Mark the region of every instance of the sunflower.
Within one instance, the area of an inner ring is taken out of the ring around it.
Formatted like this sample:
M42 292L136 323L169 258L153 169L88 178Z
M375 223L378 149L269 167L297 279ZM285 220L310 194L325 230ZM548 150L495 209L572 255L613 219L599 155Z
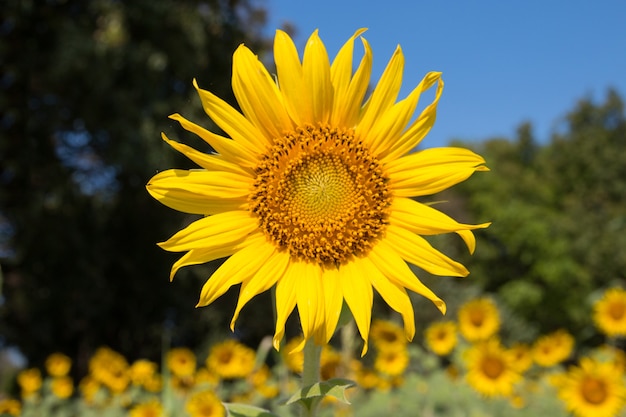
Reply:
M453 350L457 343L457 327L455 323L450 321L443 322L432 323L425 331L425 338L428 348L437 355L444 356L449 354Z
M407 340L404 334L402 327L395 323L390 321L377 319L372 322L370 336L371 341L378 351L401 350L406 348Z
M407 368L409 364L409 352L405 349L399 349L401 350L378 351L374 363L374 369L381 374L389 376L401 376Z
M452 147L428 149L412 153L432 127L444 85L439 72L430 72L406 98L396 102L401 85L404 57L398 46L368 100L364 100L370 81L372 54L368 41L361 37L365 53L353 74L354 42L365 30L358 30L343 46L332 63L316 30L309 38L301 60L292 39L284 32L277 31L273 45L277 76L272 76L254 53L242 44L233 54L232 88L242 113L208 91L196 87L206 113L230 138L211 132L177 114L170 116L187 130L200 136L216 153L204 153L163 136L166 142L199 165L201 170L167 170L154 176L147 185L148 192L163 204L179 211L203 216L159 245L167 251L186 252L172 267L170 278L182 267L229 257L205 283L197 306L207 306L233 286L241 283L231 329L244 305L256 295L275 286L277 315L273 343L278 350L289 314L297 307L305 341L311 338L318 344L326 344L336 329L343 301L350 308L364 343L363 355L367 348L374 288L388 305L403 316L406 339L412 339L415 332L413 308L406 288L427 297L444 313L446 304L414 275L407 262L433 274L445 276L467 276L469 270L432 247L422 236L456 232L473 253L475 240L472 230L489 226L461 224L436 209L412 199L437 193L467 179L476 171L487 171L483 157L465 149ZM414 119L420 94L435 86L434 100Z
M531 349L527 344L521 343L518 342L512 345L509 350L513 356L514 360L513 365L518 372L523 373L531 367L533 363L533 357Z
M117 352L107 347L100 347L90 359L89 364L90 373L96 381L103 385L114 393L120 393L124 391L130 382L129 370L129 366L125 358Z
M601 299L594 304L593 313L593 319L598 329L609 337L626 336L626 290L619 288L611 288L606 291Z
M496 305L490 298L479 298L467 302L459 308L458 317L459 330L463 337L468 341L473 342L485 340L497 333L500 327L500 316Z
M496 339L491 339L472 346L465 354L465 359L468 370L466 376L467 381L471 387L481 394L489 397L501 395L502 396L510 396L513 392L514 385L521 380L521 376L513 364L514 358L510 351L504 349Z
M153 400L142 403L134 406L130 409L129 413L129 417L160 417L164 416L163 407L158 400L153 399Z
M226 411L219 399L211 390L202 390L204 391L199 391L192 394L186 403L185 408L190 417L226 417Z
M129 369L129 376L133 385L143 386L151 380L157 372L158 366L156 363L145 359L139 359L132 363Z
M87 375L81 379L78 386L80 393L82 397L87 403L91 403L94 399L96 395L100 390L101 384L97 379L89 375Z
M218 376L222 378L230 379L235 378L244 378L250 374L254 369L255 365L256 357L255 351L239 342L235 340L230 339L213 346L206 361L207 368Z
M532 347L533 360L537 364L543 367L550 367L559 364L570 356L574 347L574 337L564 330L562 329L549 334L539 337L534 343Z
M609 417L616 416L624 405L626 397L626 389L623 384L621 372L608 363L601 363L588 358L582 358L578 366L572 367L566 375L559 389L559 396L566 405L566 407L578 417Z
M0 415L20 416L22 408L20 401L12 398L0 398Z
M320 358L320 372L321 380L327 380L336 377L338 372L342 365L342 361L343 359L340 353L331 346L329 345L324 345L322 348Z
M42 386L42 380L41 371L36 368L31 368L20 371L17 376L17 382L21 389L22 397L26 398L31 396L39 391Z
M303 372L304 355L302 350L298 350L296 349L301 343L303 339L302 337L294 337L287 342L284 349L281 351L281 355L284 362L288 369L293 372L299 374Z
M57 352L50 355L46 358L45 364L46 372L51 376L55 377L59 377L66 376L70 369L72 361L69 357L61 353Z
M178 377L190 377L195 373L197 361L195 354L189 349L185 347L176 347L178 348L173 348L168 351L166 357L166 363L168 368L172 373L174 375Z
M58 398L63 399L67 399L73 394L74 390L74 384L72 378L68 376L53 377L50 385L50 389L53 394Z

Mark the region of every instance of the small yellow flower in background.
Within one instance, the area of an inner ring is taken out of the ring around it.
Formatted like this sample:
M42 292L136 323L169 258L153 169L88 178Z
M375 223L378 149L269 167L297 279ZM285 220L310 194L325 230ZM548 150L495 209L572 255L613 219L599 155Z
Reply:
M161 391L163 386L163 379L161 375L159 374L154 374L154 375L144 382L143 386L146 390L150 392L157 393Z
M211 390L202 390L191 395L185 406L186 411L189 413L190 417L226 417L226 411L219 399Z
M96 394L100 389L102 385L92 376L88 375L83 377L79 383L79 390L82 396L85 400L88 403L92 402Z
M436 322L431 324L425 331L425 339L427 347L434 353L440 356L445 356L452 352L452 351L457 344L457 327L455 323L450 321L444 321L442 322Z
M330 379L338 376L338 371L342 364L342 355L329 345L324 345L322 349L320 357L320 374L322 381Z
M42 385L42 380L41 371L36 368L31 368L22 371L18 373L17 378L18 385L20 386L21 392L22 397L26 398L31 396L36 393L41 389Z
M539 337L534 343L532 347L533 360L537 364L544 367L550 367L558 364L569 358L573 350L575 341L573 337L567 332L561 329L549 334Z
M0 400L0 415L7 414L11 416L19 416L21 412L22 408L20 401L10 398L4 398Z
M582 358L578 366L571 368L566 375L562 384L559 389L559 396L564 402L568 410L578 417L616 417L625 404L626 396L626 388L624 387L622 374L609 364L605 363L600 363L589 358Z
M46 358L45 365L46 371L50 376L55 377L61 377L67 375L71 367L72 362L70 358L64 354L56 352L50 355Z
M499 396L510 396L513 392L514 385L521 380L521 376L514 367L513 362L513 357L510 352L503 348L497 339L492 339L487 341L477 343L465 352L465 360L467 368L466 379L470 386L480 393L488 397Z
M370 334L370 338L373 344L378 351L401 350L406 349L407 340L404 334L402 327L391 321L377 319L372 322Z
M57 397L61 399L67 399L73 394L74 390L74 384L72 378L66 376L62 376L53 378L50 384L50 388L53 394Z
M214 387L218 385L220 381L220 377L213 372L203 366L197 369L195 376L195 381L197 386L204 384L208 385L210 387Z
M125 358L120 354L107 347L100 347L91 358L89 364L90 372L94 379L114 393L118 394L123 392L130 383L130 378L128 374L129 366Z
M132 363L130 367L129 372L130 379L133 385L143 386L150 381L157 372L158 368L157 364L151 361L144 359L139 359Z
M518 373L523 373L531 367L533 363L533 356L532 351L529 345L522 343L514 343L509 349L513 358L513 366Z
M364 343L362 354L367 351L374 289L390 307L403 316L405 336L410 341L415 334L414 311L406 289L427 297L444 313L446 304L416 277L407 264L413 264L433 274L444 276L467 276L469 270L431 246L422 236L449 233L458 233L472 253L476 245L473 230L489 226L462 224L432 207L413 199L438 193L469 178L474 172L488 170L482 157L466 149L447 147L410 152L420 144L435 122L437 106L443 90L442 73L430 72L406 98L398 101L405 56L398 47L367 101L373 57L369 43L361 36L365 30L358 30L342 47L332 63L316 30L309 38L301 60L292 39L283 31L277 31L274 42L275 79L248 47L241 45L233 54L232 85L241 113L218 97L194 83L208 117L230 137L217 135L175 113L170 117L187 130L200 136L217 154L204 153L163 136L165 141L204 169L196 170L166 170L153 177L147 185L148 192L163 204L179 211L204 216L159 245L168 252L187 252L172 266L171 277L182 267L230 256L205 283L197 306L209 305L234 285L241 284L231 329L244 305L256 295L275 286L277 318L273 342L277 350L284 335L286 319L297 309L304 336L323 346L333 336L344 300L351 311ZM433 101L415 118L420 93L435 88ZM360 38L366 52L353 73L354 42Z
M303 369L303 364L304 356L302 350L295 349L302 343L303 337L296 337L289 340L282 351L281 350L281 355L288 369L293 372L298 374L302 373Z
M163 408L161 404L156 400L153 400L132 406L129 412L129 417L164 417Z
M278 386L271 379L271 372L268 366L264 364L256 370L251 374L247 378L253 390L261 395L265 398L273 398L277 396L280 392Z
M352 365L354 366L353 373L355 382L363 389L368 390L376 388L378 386L380 377L377 372L373 369L363 366L361 362L356 362Z
M594 304L593 313L593 319L596 326L601 332L610 337L615 337L626 336L626 290L619 288L611 288L606 291L601 299Z
M168 368L172 374L178 377L191 377L195 372L197 363L195 354L190 349L183 347L177 347L169 350L166 356L166 363Z
M472 342L486 340L497 333L500 328L500 316L496 305L490 298L479 298L470 301L461 306L458 312L458 322L459 330L462 335L467 341Z
M230 339L212 346L206 361L207 368L221 378L227 379L240 378L244 378L250 374L255 368L256 355L255 351L239 342L235 340Z
M390 376L398 376L404 373L409 364L409 355L406 349L397 350L378 351L374 362L374 369L382 374Z

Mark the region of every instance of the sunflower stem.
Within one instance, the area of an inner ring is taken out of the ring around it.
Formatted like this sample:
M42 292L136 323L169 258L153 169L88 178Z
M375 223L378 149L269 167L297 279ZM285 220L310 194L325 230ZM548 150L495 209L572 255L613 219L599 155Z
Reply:
M304 358L303 363L302 384L302 388L312 385L320 381L320 368L321 346L315 345L313 338L307 339L303 350ZM309 404L302 403L301 417L312 417L316 415L316 409L320 399L312 399Z

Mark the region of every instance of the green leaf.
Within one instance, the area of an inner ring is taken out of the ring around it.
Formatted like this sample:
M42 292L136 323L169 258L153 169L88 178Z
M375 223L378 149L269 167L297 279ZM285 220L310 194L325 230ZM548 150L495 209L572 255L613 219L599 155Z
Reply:
M249 405L244 404L232 403L223 403L228 412L228 417L278 417L277 415L272 413L267 410L257 407Z
M334 398L347 404L350 404L345 395L346 389L356 386L356 384L351 380L339 378L335 378L327 381L317 383L303 388L298 391L290 398L286 401L286 405L300 401L306 403L314 399L329 396Z

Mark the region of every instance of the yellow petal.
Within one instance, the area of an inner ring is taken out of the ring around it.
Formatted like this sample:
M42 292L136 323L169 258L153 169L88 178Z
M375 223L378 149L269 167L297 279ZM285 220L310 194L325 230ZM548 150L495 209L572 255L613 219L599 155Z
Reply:
M357 30L354 34L342 47L333 61L331 68L331 80L335 95L335 100L347 91L352 77L353 67L354 40L367 30L362 28Z
M193 249L189 251L173 264L170 274L170 280L171 282L179 269L186 266L206 263L218 259L226 257L231 255L239 249L238 247L243 241L245 237L242 237L241 239L230 244L217 247Z
M170 119L178 121L184 129L197 135L212 147L215 151L234 164L249 168L256 167L258 155L231 139L223 137L207 130L196 124L189 121L179 114L174 114L169 116Z
M418 144L413 144L408 141L403 134L414 114L422 92L427 90L438 80L440 80L440 73L431 72L425 77L415 89L411 92L407 98L395 104L386 111L374 124L369 132L364 132L367 137L367 141L371 144L370 148L373 154L379 155L383 163L388 159L395 159L400 156L399 150L403 150L405 154ZM412 128L417 124L421 123L427 115L433 114L432 108L436 109L436 105L441 94L439 93L432 103L425 109L417 120L411 127ZM394 150L398 151L392 153L393 158L388 155ZM434 116L431 121L434 123Z
M385 241L405 260L435 275L446 276L456 276L463 277L468 275L469 271L461 264L451 259L431 246L425 239L400 227L390 224L387 228Z
M383 161L394 160L416 148L431 129L435 122L438 103L443 91L444 84L440 72L431 72L424 78L420 84L422 91L426 91L437 81L437 87L434 99L422 112L412 125L404 132L400 138L392 142L388 141Z
M331 125L352 128L356 125L359 118L365 94L369 86L373 57L371 48L365 39L361 38L365 51L358 68L349 83L347 90L336 91L333 106L333 112L331 116Z
M255 296L269 289L281 278L285 271L289 262L289 253L276 250L266 260L253 277L246 281L243 281L239 294L237 305L230 326L233 331L235 324L241 310L245 305L249 301Z
M296 283L302 278L295 273L297 269L293 267L297 262L290 262L283 276L276 282L276 314L277 312L275 332L273 339L273 345L276 350L279 350L280 343L285 333L285 324L287 319L295 307L296 305Z
M200 170L196 171L178 170L171 169L157 174L150 180L146 187L148 191L152 196L163 204L179 211L195 214L216 214L221 212L241 209L247 205L247 197L252 178L230 172L208 171Z
M474 172L489 170L483 165L485 161L482 157L467 149L448 147L426 149L389 162L385 166L386 172L390 179L390 186L393 190L394 195L400 197L413 197L434 194L459 183L470 177Z
M313 114L311 106L311 102L306 95L303 81L302 68L297 49L289 35L281 30L277 30L275 35L274 44L274 54L279 86L281 92L285 100L285 105L292 120L298 125L302 125L308 123L313 123Z
M293 124L284 105L284 101L276 84L261 62L246 46L240 45L233 55L233 70L232 81L233 91L244 114L265 136L269 141L282 136L285 131L293 130Z
M292 268L293 273L299 277L295 287L298 312L305 341L313 336L318 335L325 330L324 297L323 290L321 281L322 277L321 269L318 265L307 262L294 262ZM315 342L321 343L319 340Z
M166 250L174 252L186 251L196 249L207 249L231 245L251 233L258 228L258 220L252 217L248 211L231 211L202 218L192 223L188 226L178 232L165 242L159 243L160 247Z
M371 284L367 277L370 271L366 270L363 265L360 258L355 258L354 260L340 266L340 278L343 296L352 313L364 343L361 356L365 355L368 349L368 340L371 321L371 313L373 302L373 293Z
M221 156L217 155L206 154L184 144L171 140L162 132L162 139L172 147L203 168L208 170L219 171L227 171L246 176L250 175L245 169L240 166L236 165L224 160Z
M356 133L358 137L367 137L367 134L375 123L385 112L390 107L394 104L401 86L402 76L402 72L404 64L404 58L400 47L398 46L389 62L371 96L368 100L364 108L363 115L356 129Z
M254 242L235 253L222 264L204 284L197 307L204 306L210 304L227 291L232 286L247 280L257 272L276 248L267 242L265 238L251 237Z
M415 320L413 307L410 299L405 289L395 283L390 281L376 266L369 258L363 258L361 261L363 269L368 272L363 276L368 278L374 289L380 294L383 299L392 309L401 314L403 318L405 335L410 342L415 334Z
M227 134L235 141L252 153L263 153L267 147L271 146L271 141L262 134L261 131L240 113L226 102L210 92L199 88L195 78L193 84L197 91L201 100L204 109L208 116Z
M368 255L368 257L372 262L391 282L408 289L425 297L432 301L441 312L445 314L446 308L445 303L438 297L415 276L406 263L396 251L384 240L378 242L372 249Z
M459 223L445 214L429 206L407 198L403 198L399 197L394 199L391 206L391 211L389 219L390 223L415 233L422 235L432 235L455 232L464 240L471 253L475 250L475 240L473 235L470 230L489 227L490 223L485 223L476 225L472 225Z
M323 43L319 37L317 29L315 30L308 40L304 50L303 63L303 81L307 97L311 100L312 110L313 122L327 124L332 109L333 101L333 91L330 74L330 64L327 52Z
M336 329L342 308L343 302L343 295L341 287L340 276L339 270L333 267L322 270L322 283L325 305L324 309L326 317L325 320L325 333L322 338L325 345L330 340Z
M471 230L488 227L490 223L474 225L460 223L442 212L427 205L408 198L396 198L392 201L391 208L390 221L414 233L425 235L433 235L454 232L460 230Z

